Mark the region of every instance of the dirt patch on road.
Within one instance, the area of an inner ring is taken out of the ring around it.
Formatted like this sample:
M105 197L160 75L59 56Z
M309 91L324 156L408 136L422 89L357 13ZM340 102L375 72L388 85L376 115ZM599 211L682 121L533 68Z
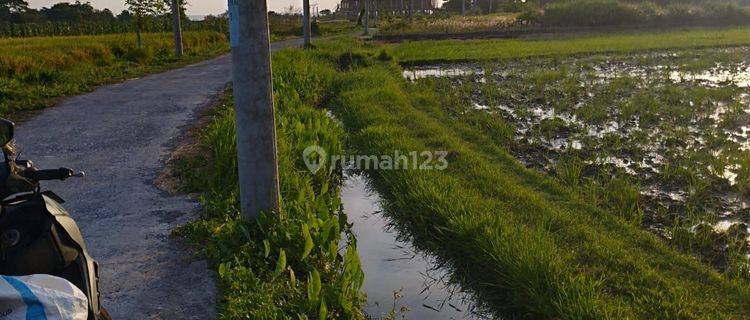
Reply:
M210 157L200 155L205 152L201 146L200 139L202 132L210 123L213 116L213 111L216 107L226 104L231 96L231 89L227 88L215 97L215 99L200 111L199 117L195 122L178 141L177 145L165 163L164 169L153 182L155 186L171 195L175 195L187 193L191 198L196 198L198 194L192 193L184 188L186 178L186 174L185 170L190 170L191 166L195 164L193 160L198 158L207 159Z

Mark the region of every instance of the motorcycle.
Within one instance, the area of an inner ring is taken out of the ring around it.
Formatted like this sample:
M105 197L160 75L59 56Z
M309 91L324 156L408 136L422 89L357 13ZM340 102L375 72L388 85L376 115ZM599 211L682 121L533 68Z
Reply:
M17 160L13 149L14 123L0 118L0 142L5 162L0 164L0 264L0 274L8 276L22 276L36 274L47 274L65 279L82 291L88 299L88 320L107 320L111 319L101 304L101 297L99 289L99 267L96 261L89 255L82 235L76 223L62 206L63 199L50 190L42 191L40 181L63 180L74 177L84 177L83 172L75 173L72 169L66 168L46 170L38 170L30 160Z

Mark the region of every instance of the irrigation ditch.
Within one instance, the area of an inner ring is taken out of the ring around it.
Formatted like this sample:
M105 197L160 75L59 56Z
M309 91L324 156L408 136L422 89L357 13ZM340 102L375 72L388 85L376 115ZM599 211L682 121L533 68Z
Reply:
M367 302L364 309L367 314L375 319L390 319L403 317L407 319L489 319L490 317L479 309L472 295L462 290L460 286L452 282L450 271L440 265L434 257L414 247L408 236L396 230L383 210L382 200L377 191L370 187L368 178L364 175L351 173L345 176L341 194L344 212L353 225L352 230L357 239L357 247L365 274L363 289L367 296Z

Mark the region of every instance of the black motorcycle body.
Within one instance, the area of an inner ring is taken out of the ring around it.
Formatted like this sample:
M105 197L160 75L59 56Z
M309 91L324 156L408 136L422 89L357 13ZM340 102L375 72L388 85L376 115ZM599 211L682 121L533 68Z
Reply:
M36 170L30 161L21 161L9 160L6 154L6 162L0 169L0 196L2 208L0 212L0 275L19 276L38 274L48 274L68 280L82 291L88 298L89 320L105 320L110 318L101 306L99 286L99 266L89 255L82 235L76 223L62 206L63 200L51 191L41 191L39 180L64 180L75 175L72 170L65 168L50 170ZM2 136L2 121L0 121L0 139Z

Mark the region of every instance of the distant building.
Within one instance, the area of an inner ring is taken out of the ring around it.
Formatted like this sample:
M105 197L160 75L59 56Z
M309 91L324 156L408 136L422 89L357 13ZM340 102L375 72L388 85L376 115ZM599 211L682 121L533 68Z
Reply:
M408 15L410 11L410 5L413 13L421 13L430 14L434 12L437 7L437 0L368 0L371 7L370 10L375 15ZM349 17L356 17L364 7L364 0L342 0L337 6L337 14Z

